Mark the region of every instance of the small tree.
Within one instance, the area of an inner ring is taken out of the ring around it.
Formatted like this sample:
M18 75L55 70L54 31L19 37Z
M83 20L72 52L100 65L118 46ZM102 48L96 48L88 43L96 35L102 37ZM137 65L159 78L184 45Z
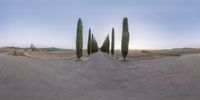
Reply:
M112 28L112 37L111 50L112 57L114 54L114 49L115 42L115 38L114 34L115 36L114 28Z
M129 33L128 24L128 20L126 16L123 20L123 28L122 35L122 39L121 43L122 41L121 46L121 50L124 60L126 60L126 55L127 57L129 46L128 48L129 44Z
M89 29L88 39L87 52L90 57L91 52L92 48L91 50L92 45L91 47L92 43L91 36L91 29Z
M77 29L76 40L76 54L78 59L80 59L82 57L83 51L83 28L81 19L79 18L77 25Z

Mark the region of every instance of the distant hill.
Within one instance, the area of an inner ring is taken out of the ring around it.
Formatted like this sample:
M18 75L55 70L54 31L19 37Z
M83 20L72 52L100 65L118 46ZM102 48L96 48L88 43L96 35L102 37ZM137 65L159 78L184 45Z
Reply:
M10 49L15 49L16 50L23 49L25 48L11 46L12 47L5 47L3 48Z

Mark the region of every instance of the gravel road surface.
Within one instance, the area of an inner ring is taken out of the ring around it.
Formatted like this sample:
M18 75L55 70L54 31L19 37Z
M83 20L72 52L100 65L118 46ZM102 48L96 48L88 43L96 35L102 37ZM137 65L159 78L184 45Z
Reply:
M103 53L98 52L85 61L75 62L68 60L47 60L31 58L19 56L14 56L8 55L4 53L0 54L0 100L200 100L200 54L188 55L183 56L179 57L170 57L158 59L142 61L137 60L133 61L125 62L117 60Z

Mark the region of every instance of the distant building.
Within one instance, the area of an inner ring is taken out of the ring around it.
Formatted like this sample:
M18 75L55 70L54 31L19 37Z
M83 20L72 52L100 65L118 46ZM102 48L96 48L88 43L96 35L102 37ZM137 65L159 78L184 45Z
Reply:
M33 44L31 44L30 49L34 49L35 48Z
M25 49L27 51L39 51L39 49L37 49L32 43L30 47Z

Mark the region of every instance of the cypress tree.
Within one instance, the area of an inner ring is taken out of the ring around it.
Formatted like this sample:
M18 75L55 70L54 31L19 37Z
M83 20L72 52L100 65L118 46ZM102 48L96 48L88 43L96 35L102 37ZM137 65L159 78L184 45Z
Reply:
M115 36L114 28L112 28L112 37L111 50L112 57L114 54L114 49L115 42L115 38L114 34Z
M83 51L83 28L81 19L80 17L77 24L77 28L76 41L76 54L78 59L80 59L82 57Z
M94 52L96 52L96 42L95 37L94 35L93 42L93 48L94 46L93 51Z
M107 37L107 53L109 54L110 49L110 45L109 34Z
M94 44L93 46L94 42L93 39L94 41L94 37L92 33L91 44L91 53L95 53L93 52L94 50Z
M126 55L127 57L129 46L128 48L129 44L129 34L128 21L127 17L126 16L123 20L123 28L122 35L122 39L121 43L122 41L121 46L121 50L124 60L126 60Z
M92 43L91 36L91 29L89 29L88 39L87 52L90 57L91 52L92 48L91 50L92 45L91 47Z

